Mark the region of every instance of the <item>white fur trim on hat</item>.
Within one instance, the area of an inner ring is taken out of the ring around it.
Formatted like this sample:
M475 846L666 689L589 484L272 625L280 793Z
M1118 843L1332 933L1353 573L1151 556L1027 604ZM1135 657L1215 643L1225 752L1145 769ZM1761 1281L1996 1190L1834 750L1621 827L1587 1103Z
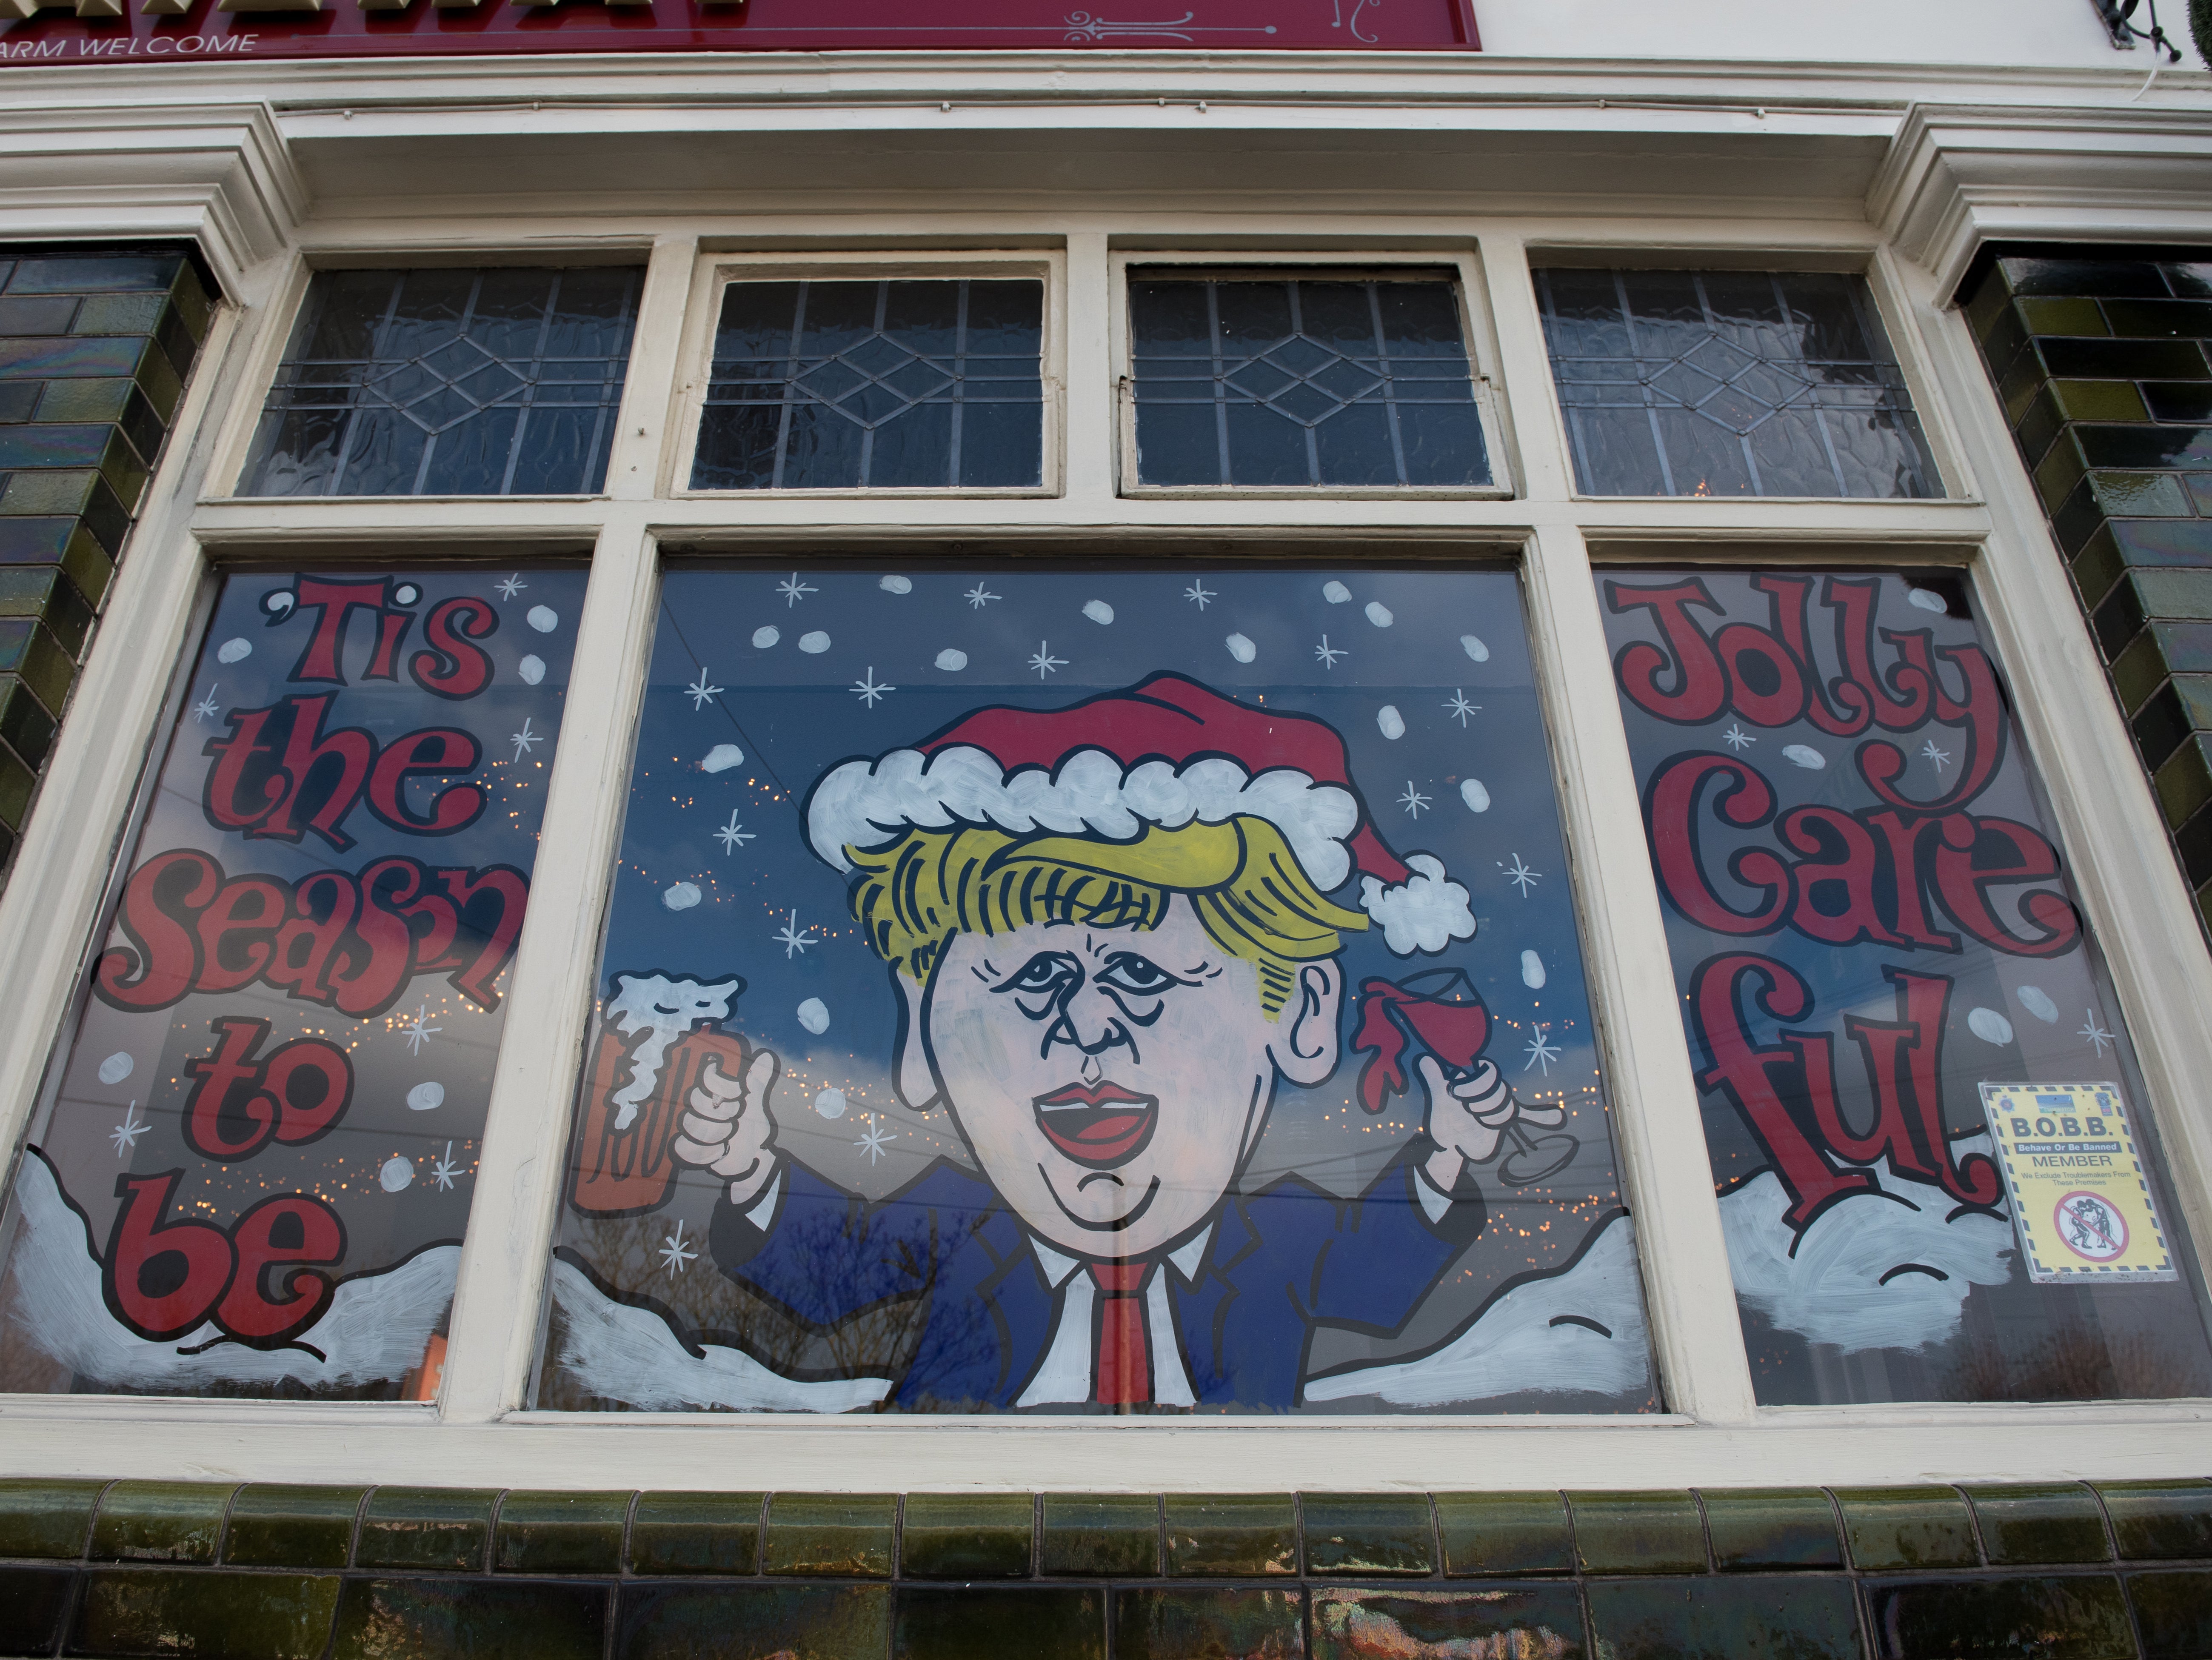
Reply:
M1346 842L1359 824L1359 806L1350 791L1284 767L1252 775L1234 761L1215 756L1178 769L1165 761L1146 761L1128 770L1102 749L1078 750L1052 772L1034 766L1006 773L995 758L979 748L956 745L927 757L913 749L842 763L823 776L807 801L808 836L816 854L840 873L852 868L845 849L881 847L911 826L941 830L955 824L987 824L1013 833L1094 834L1115 841L1133 841L1148 826L1174 829L1193 822L1219 824L1242 814L1261 818L1279 830L1316 889L1326 893L1342 885L1352 870Z
M1466 888L1447 879L1442 861L1430 854L1417 853L1407 855L1404 861L1413 873L1403 883L1386 887L1376 876L1363 877L1360 886L1362 908L1382 927L1387 948L1398 956L1441 952L1455 939L1472 939L1477 930Z

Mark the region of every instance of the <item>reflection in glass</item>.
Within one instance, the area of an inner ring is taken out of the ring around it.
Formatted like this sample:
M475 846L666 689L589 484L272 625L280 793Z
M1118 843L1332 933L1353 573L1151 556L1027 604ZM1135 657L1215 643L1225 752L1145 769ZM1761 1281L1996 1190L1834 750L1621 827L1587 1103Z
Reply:
M1620 1201L1547 754L1513 576L1501 572L860 570L677 569L666 578L556 1247L538 1404L566 1408L1238 1413L1653 1409L1656 1405L1629 1223Z
M505 973L523 919L585 574L566 569L475 573L448 568L373 575L237 575L224 581L70 1045L28 1137L5 1211L0 1391L248 1395L323 1399L434 1399L504 1012Z
M328 271L316 276L266 402L240 491L248 496L393 496L587 494L601 489L626 370L641 269L590 267Z
M1704 1110L1705 1126L1759 1398L1765 1403L2185 1396L2212 1393L2212 1361L2181 1221L2157 1158L2155 1131L2124 1026L2068 882L2028 757L1962 583L1953 575L1607 572L1600 588Z
M1481 486L1492 482L1454 283L1446 278L1346 281L1191 279L1134 275L1129 284L1139 481L1143 486Z
M1941 491L1902 374L1862 277L1828 273L1557 269L1535 271L1549 350L1581 489L1593 495L1924 497Z
M1033 280L734 282L726 289L690 484L695 489L1033 488L1042 483L1042 283Z

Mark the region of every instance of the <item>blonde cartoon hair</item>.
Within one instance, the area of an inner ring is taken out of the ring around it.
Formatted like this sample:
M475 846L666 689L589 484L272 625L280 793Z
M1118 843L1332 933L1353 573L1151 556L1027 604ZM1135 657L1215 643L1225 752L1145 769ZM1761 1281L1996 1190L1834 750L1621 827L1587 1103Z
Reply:
M1316 889L1273 824L1241 814L1220 824L1190 824L1173 830L1153 827L1127 842L1049 834L1019 836L990 828L908 829L898 840L878 850L845 849L859 875L848 894L852 911L878 956L916 982L926 982L954 935L968 931L990 936L1048 921L1155 929L1177 893L1188 896L1208 936L1224 951L1256 966L1264 1012L1276 1017L1290 995L1300 965L1331 957L1341 948L1341 932L1367 929L1368 917L1334 903Z

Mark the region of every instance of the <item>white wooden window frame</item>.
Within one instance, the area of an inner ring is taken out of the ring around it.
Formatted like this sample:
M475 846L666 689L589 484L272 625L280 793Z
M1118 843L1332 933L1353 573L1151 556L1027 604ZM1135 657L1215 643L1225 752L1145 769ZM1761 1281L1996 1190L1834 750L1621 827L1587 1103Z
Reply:
M1866 226L1623 216L1603 227L1613 247L1693 247L1704 257L1856 260L1869 271L1953 495L1914 502L1577 498L1529 273L1528 251L1591 241L1588 222L1555 217L1302 216L1282 237L1209 250L1207 217L1182 206L1157 212L963 214L960 243L1053 251L1064 294L1065 455L1059 496L759 495L696 496L667 488L690 455L687 417L726 223L642 214L621 238L574 237L574 246L651 249L606 491L592 498L233 500L202 492L235 471L308 270L325 261L486 260L561 240L564 228L494 219L467 233L435 220L307 235L219 313L77 690L0 914L0 1134L19 1144L69 1018L140 780L208 573L239 562L514 559L589 550L592 567L533 884L538 894L518 944L441 1395L436 1403L302 1403L87 1396L0 1396L0 1442L18 1473L614 1487L1206 1489L1625 1487L2168 1475L2179 1434L2212 1420L2212 1401L1759 1408L1753 1392L1659 905L1592 572L1605 562L1693 556L1759 563L1954 564L1974 582L2085 909L2110 962L2200 1262L2212 1241L2212 1128L2197 1083L2212 1066L2212 967L2133 747L1966 325L1929 272L1897 258ZM1393 552L1482 546L1518 552L1614 1120L1668 1412L1650 1416L1058 1420L550 1414L526 1410L569 1125L655 617L659 561L685 550L841 549L916 538L969 554L1087 547L1205 557L1225 546ZM1155 499L1117 490L1115 319L1123 315L1115 236L1246 266L1270 250L1309 265L1318 245L1364 265L1456 246L1494 339L1502 459L1512 458L1518 499L1426 499L1406 492ZM839 214L819 228L885 267L911 268L912 216Z
M1286 503L1325 499L1355 501L1380 497L1440 500L1510 499L1516 492L1499 417L1493 373L1496 351L1478 258L1471 246L1427 253L1392 249L1312 251L1269 250L1255 254L1225 253L1218 247L1115 252L1111 262L1114 308L1110 318L1116 423L1116 459L1122 492L1132 498L1161 500L1227 499ZM1128 290L1130 279L1159 271L1199 278L1218 272L1277 269L1285 277L1387 271L1449 272L1473 376L1475 406L1492 475L1489 484L1462 486L1358 486L1146 485L1140 481L1136 435L1136 406Z

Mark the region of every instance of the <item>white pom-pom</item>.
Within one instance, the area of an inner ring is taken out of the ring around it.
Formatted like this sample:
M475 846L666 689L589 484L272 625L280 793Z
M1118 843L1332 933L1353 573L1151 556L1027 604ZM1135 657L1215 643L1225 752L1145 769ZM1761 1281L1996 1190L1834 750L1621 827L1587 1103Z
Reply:
M1372 921L1382 927L1387 948L1398 956L1441 952L1455 939L1472 939L1477 930L1466 888L1447 879L1442 861L1430 854L1408 854L1406 862L1411 873L1406 882L1387 888L1373 875L1361 879L1361 904Z

